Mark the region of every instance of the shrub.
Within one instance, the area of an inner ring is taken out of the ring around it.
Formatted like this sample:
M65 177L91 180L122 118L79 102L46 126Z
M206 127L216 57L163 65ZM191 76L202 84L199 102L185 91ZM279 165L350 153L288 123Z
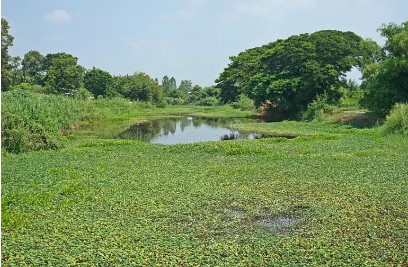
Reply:
M165 108L167 106L167 102L164 100L159 103L155 105L157 106L155 107L160 108Z
M166 97L164 99L168 105L181 105L185 104L185 100L181 99L183 98Z
M360 105L361 100L364 94L364 91L359 89L353 91L347 92L341 100L340 103L340 107L359 107Z
M313 120L317 121L321 121L324 114L331 113L333 109L333 108L328 102L328 98L327 94L322 94L324 95L319 95L314 99L312 103L309 104L307 110L303 112L302 116L302 120L309 121L313 121Z
M44 87L40 85L36 84L32 85L28 83L23 83L13 86L13 90L24 90L29 91L35 93L46 93L47 91L48 90Z
M17 153L19 153L25 150L28 139L28 135L24 127L24 123L22 119L16 115L11 114L2 112L2 121L1 119L2 134L1 138L2 142L2 147L6 149L6 151Z
M75 95L74 93L75 98L83 100L85 100L92 97L93 96L91 92L85 88L81 87L75 92Z
M2 108L1 112L2 116L1 130L2 136L2 146L9 152L18 153L30 150L35 150L56 148L58 142L58 135L62 133L68 135L72 132L73 125L80 119L82 112L82 107L81 102L69 97L52 95L39 95L26 91L16 90L2 93Z
M199 101L198 102L199 105L206 106L215 106L219 104L219 102L217 98L215 97L207 97L203 99L202 99Z
M31 89L31 85L28 83L20 83L20 84L12 86L12 89L15 90L29 90Z
M385 129L387 133L397 133L408 134L408 103L403 104L401 103L395 105L388 116L387 116L385 124Z
M231 103L231 106L234 108L239 109L243 111L250 111L255 109L254 101L249 98L248 97L244 95L240 95L238 101Z

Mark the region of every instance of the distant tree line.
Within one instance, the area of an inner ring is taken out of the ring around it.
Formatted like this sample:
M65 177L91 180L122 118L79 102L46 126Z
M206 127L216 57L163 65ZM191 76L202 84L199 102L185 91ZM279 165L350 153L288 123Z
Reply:
M62 94L86 98L90 96L97 97L124 97L134 101L146 101L158 104L185 104L216 105L220 103L229 103L233 105L242 102L247 107L250 100L258 107L266 108L282 119L297 118L309 108L312 103L325 101L329 104L337 103L345 94L345 87L349 92L355 92L357 87L361 92L360 105L385 116L395 104L408 101L408 21L399 25L391 23L380 27L381 35L387 39L384 47L369 39L364 39L354 33L331 30L320 31L309 34L296 35L258 47L252 48L230 58L231 61L215 81L216 85L203 88L194 84L189 80L181 80L178 86L175 77L165 76L159 81L142 72L121 76L115 76L106 71L96 68L88 70L78 64L76 57L66 53L52 53L44 56L40 52L33 50L26 53L23 58L9 56L8 50L13 44L13 36L9 35L9 23L2 17L1 90L6 91L14 88L38 90L45 93ZM361 86L347 80L345 75L353 68L359 69L363 74Z
M206 91L211 91L208 96L217 97L211 90L204 90L199 85L194 86L190 80L182 80L178 87L174 77L164 76L160 85L157 79L152 78L147 74L142 72L138 72L131 75L115 76L106 71L94 67L88 70L78 64L78 58L66 53L51 53L43 56L39 51L33 50L26 53L23 58L10 56L8 50L13 44L14 37L9 34L9 26L7 21L2 17L2 37L1 70L2 79L1 90L6 91L14 89L30 89L35 91L44 93L61 94L83 98L94 97L94 98L107 97L122 97L127 98L132 101L142 101L151 102L155 104L172 104L197 103L202 98L207 97ZM193 98L189 98L195 87L195 93Z

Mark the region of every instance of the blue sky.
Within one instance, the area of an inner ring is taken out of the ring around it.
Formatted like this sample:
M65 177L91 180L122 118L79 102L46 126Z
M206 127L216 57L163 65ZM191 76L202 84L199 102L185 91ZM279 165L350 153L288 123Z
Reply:
M383 23L395 22L399 24L407 20L408 0L115 0L1 0L1 15L8 20L14 40L14 45L9 51L12 55L21 57L30 50L38 50L44 55L49 53L66 52L79 58L79 64L87 68L97 67L116 75L132 74L137 71L147 72L151 77L161 80L164 75L174 76L178 83L183 79L191 80L195 84L205 86L212 85L220 72L227 66L230 57L246 49L289 37L291 35L327 29L332 29L355 32L364 38L370 38L382 44L384 41L376 30Z

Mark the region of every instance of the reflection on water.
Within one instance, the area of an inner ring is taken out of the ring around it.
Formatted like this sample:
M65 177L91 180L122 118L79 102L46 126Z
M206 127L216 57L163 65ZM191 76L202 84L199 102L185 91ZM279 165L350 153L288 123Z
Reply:
M232 125L247 122L257 122L256 120L239 118L211 118L189 117L182 117L178 118L169 118L133 124L130 128L114 137L118 139L135 139L154 144L176 144L214 141L238 139L257 139L262 137L262 135L250 133L244 133L228 128Z

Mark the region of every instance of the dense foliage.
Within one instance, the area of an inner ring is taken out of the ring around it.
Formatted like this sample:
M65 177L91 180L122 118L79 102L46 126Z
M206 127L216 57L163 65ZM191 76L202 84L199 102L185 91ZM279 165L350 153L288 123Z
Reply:
M12 77L13 63L12 65L13 58L9 55L8 50L13 44L14 37L10 34L9 33L10 26L9 25L7 21L3 18L1 18L1 91L5 91L9 90L12 83Z
M113 92L110 92L112 81L112 74L111 76L108 72L95 68L92 69L88 71L87 71L84 77L84 87L91 92L96 99L99 96L111 96Z
M217 80L217 87L221 89L221 99L225 102L236 102L240 94L244 94L255 101L256 107L268 103L275 112L280 113L287 118L292 118L302 111L319 95L326 94L329 102L335 102L342 96L339 90L340 86L345 84L345 74L355 66L362 67L369 59L364 39L351 32L343 32L330 30L292 36L285 40L281 40L259 47L253 48L241 53L237 56L231 58L231 62Z
M362 85L366 92L362 102L362 104L371 110L379 114L384 115L388 114L389 112L396 103L408 102L408 22L405 22L400 25L394 24L383 25L380 29L381 35L387 39L386 43L383 49L384 57L380 62L371 64L365 68L363 73L365 79Z
M163 98L163 92L161 86L147 74L142 72L141 72L128 76L123 76L118 78L121 85L122 86L121 91L122 95L127 98L134 101L136 100L156 103L160 103Z
M177 90L177 83L174 77L169 78L167 75L163 77L162 82L162 86L163 90L166 95L169 95L171 91Z
M21 63L22 67L23 78L24 82L32 84L43 84L42 79L43 79L43 75L45 72L45 64L44 66L45 59L43 55L39 52L35 50L31 50L25 54Z
M394 133L401 133L407 135L408 135L408 104L396 104L387 117L385 125L385 129L387 132Z
M50 92L55 93L70 95L74 95L79 88L83 86L83 80L85 72L85 69L81 66L77 64L77 59L71 55L63 53L59 53L57 56L52 58L50 67L47 70L45 85L50 89Z
M17 153L31 150L52 149L58 146L60 135L68 135L76 126L82 115L82 104L74 99L62 96L48 95L40 95L21 90L13 90L2 94L1 125L1 140L2 148L9 152Z

